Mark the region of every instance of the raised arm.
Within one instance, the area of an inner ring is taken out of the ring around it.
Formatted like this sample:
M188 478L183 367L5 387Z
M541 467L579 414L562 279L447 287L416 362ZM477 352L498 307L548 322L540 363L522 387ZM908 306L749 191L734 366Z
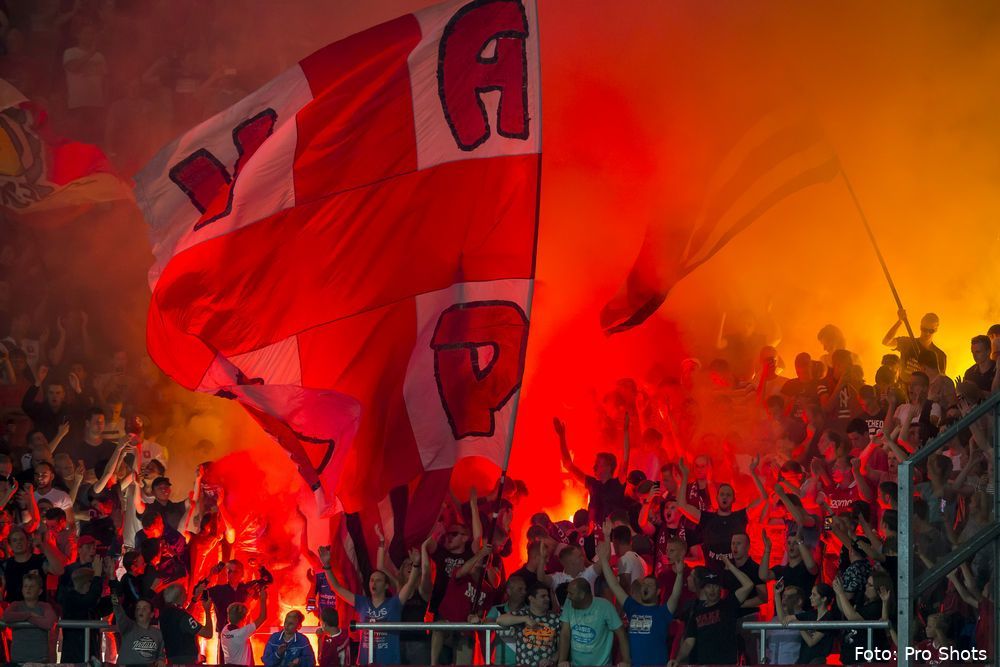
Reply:
M764 528L761 532L762 542L764 546L758 569L758 575L761 580L766 582L775 579L775 574L769 565L772 548L772 543Z
M678 487L677 500L677 506L679 511L685 516L695 523L700 523L701 515L701 509L689 504L687 500L687 491L689 471L683 456L678 459L678 466L681 471L681 482Z
M491 554L493 549L492 544L487 543L477 551L473 558L467 560L458 570L453 573L452 578L457 579L470 575L475 568L477 564Z
M330 546L321 546L319 549L319 556L323 566L327 579L335 593L344 600L350 607L355 607L355 594L341 585L339 581L333 573L330 563Z
M610 542L605 539L598 543L596 548L597 552L596 557L600 562L605 581L620 605L623 605L629 596L619 582L618 578L612 569L610 564L611 548Z
M853 475L858 486L858 490L862 500L872 503L875 499L875 493L861 469L861 463L859 458L852 458L851 461Z
M410 550L409 556L413 565L410 570L409 577L400 590L398 596L401 604L405 604L413 595L417 588L420 576L421 562L421 554L419 550L414 548Z
M667 606L671 614L675 614L677 610L683 589L683 578L684 562L681 560L671 566L675 574L674 583L671 593L667 601Z
M848 597L843 587L840 577L835 577L831 585L835 593L838 607L846 620L855 621L859 621L864 620L861 614L857 612L856 608Z
M740 587L734 593L735 598L742 604L749 599L755 588L753 581L744 573L736 567L728 557L723 556L722 560L725 567L740 583Z
M895 340L897 331L906 319L906 315L905 310L900 309L897 314L898 316L897 321L891 326L882 339L882 345L889 347L895 347L896 345Z
M258 613L253 622L256 628L260 628L264 626L267 618L267 587L260 587L258 595Z
M574 463L567 444L566 431L565 423L556 416L553 421L555 431L559 439L560 451L563 465L567 471L581 482L586 482L587 475Z
M429 601L431 598L433 588L431 574L430 557L427 551L427 541L425 540L420 547L421 556L420 563L420 577L418 590L422 598Z
M757 491L758 495L747 507L748 511L757 506L768 498L768 494L760 477L758 468L760 461L760 454L755 454L750 463L750 473Z
M66 437L70 430L70 425L68 421L63 421L58 427L56 435L49 444L49 448L52 453L55 453L55 451L59 445Z

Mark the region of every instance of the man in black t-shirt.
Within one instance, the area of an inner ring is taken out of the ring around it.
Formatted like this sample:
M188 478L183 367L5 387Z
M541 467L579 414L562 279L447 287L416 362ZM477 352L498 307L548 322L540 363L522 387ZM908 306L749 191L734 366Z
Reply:
M85 470L98 476L103 472L95 468L100 461L112 459L116 448L116 443L103 438L106 417L102 409L97 407L86 410L82 433L71 433L67 441L61 444L58 451L67 453L74 462L83 460Z
M738 615L742 617L758 612L759 607L767 602L768 598L767 586L759 576L760 564L749 557L750 539L746 533L736 533L731 539L732 564L752 581L754 585L754 590L744 602ZM740 588L743 583L730 572L725 570L722 574L722 586L731 594Z
M43 538L37 533L31 539L20 526L10 530L8 543L12 556L1 562L5 588L4 601L10 602L23 600L22 585L23 577L30 572L35 572L43 577L47 574L60 575L64 572L63 562L52 541ZM46 590L42 589L40 599L46 602ZM35 546L39 547L42 553L38 554L32 553Z
M150 512L162 515L166 524L177 530L181 530L181 523L187 513L189 499L182 502L170 501L172 487L169 477L158 477L153 481L152 486L154 501L147 504L143 503L143 510L140 514L140 518Z
M210 600L203 596L201 601L206 621L203 626L182 607L186 593L183 585L174 584L167 587L163 592L165 606L159 613L159 625L163 636L166 655L171 664L197 664L199 656L197 637L209 638L213 636L213 620Z
M740 582L740 587L727 597L722 597L721 575L702 567L696 568L693 575L699 589L701 599L694 605L687 622L684 638L676 658L668 663L668 667L675 667L680 664L736 664L739 658L737 647L738 621L741 605L753 593L754 584L746 574L734 566L727 557L722 561L726 570Z
M971 351L975 364L965 372L963 380L974 384L979 387L981 391L990 393L996 372L996 364L991 358L992 343L989 337L984 335L979 335L971 338Z
M906 313L901 308L898 312L898 319L885 335L882 341L884 345L891 347L899 352L901 361L901 382L907 383L912 372L920 370L916 359L922 349L932 351L938 359L938 371L942 374L946 373L946 364L947 358L944 352L932 342L940 324L938 316L933 313L927 313L921 318L919 336L915 338L907 336L896 337L896 333L906 318Z
M764 582L781 579L786 587L793 586L803 591L812 591L818 572L818 566L809 548L801 537L797 534L788 536L786 540L786 549L787 565L779 564L770 569L769 564L772 546L766 530L762 530L762 537L764 544L764 550L759 568L759 577ZM808 605L808 600L803 602Z
M597 525L601 525L608 515L619 510L627 510L628 506L625 493L630 451L630 417L627 410L624 414L624 435L622 465L618 468L616 455L609 452L600 452L596 455L593 470L594 476L588 475L574 463L567 444L565 424L558 418L554 418L554 427L560 442L560 449L564 467L577 479L585 485L589 494L589 504L588 508L590 519Z
M706 565L717 571L722 570L719 561L722 556L730 556L733 535L747 532L748 511L760 504L765 496L762 484L756 473L757 458L750 464L755 484L758 488L758 497L745 508L734 511L735 491L730 484L720 484L717 496L718 509L714 512L703 511L678 497L678 509L699 528ZM682 488L686 486L689 471L682 457L679 463L682 474Z
M439 542L430 537L427 542L427 549L434 564L434 579L430 603L430 608L433 613L437 614L437 608L443 598L452 574L460 568L475 555L470 546L471 532L469 528L461 523L455 522L447 527L443 539Z

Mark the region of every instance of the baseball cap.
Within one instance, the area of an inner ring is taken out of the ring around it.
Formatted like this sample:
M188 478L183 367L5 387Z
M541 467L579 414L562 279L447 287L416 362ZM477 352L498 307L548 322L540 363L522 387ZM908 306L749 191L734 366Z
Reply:
M718 574L714 572L707 572L700 577L701 586L712 585L721 585L720 578Z
M171 480L167 477L162 476L156 478L153 482L151 486L154 489L162 485L171 485Z
M639 470L633 470L628 473L627 480L628 484L637 485L646 480L646 476L644 472Z

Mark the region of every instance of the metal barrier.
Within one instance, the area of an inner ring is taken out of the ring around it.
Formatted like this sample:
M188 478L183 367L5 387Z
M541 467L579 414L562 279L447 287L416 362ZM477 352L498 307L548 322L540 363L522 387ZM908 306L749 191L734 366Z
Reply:
M61 629L78 629L83 630L88 629L107 630L113 628L114 626L104 621L88 620L58 620L55 626ZM22 629L39 629L37 625L25 621L8 624L0 622L0 626L7 628ZM84 656L90 657L91 632L84 632Z
M866 648L870 651L873 647L873 630L888 630L890 626L888 621L795 621L785 624L774 622L742 622L743 629L760 633L759 646L759 659L763 660L766 655L766 631L771 630L782 630L786 629L799 630L832 630L867 629Z
M993 394L956 423L908 457L898 468L898 505L899 515L898 534L897 637L899 646L913 646L915 637L914 604L918 596L939 582L964 561L991 544L993 561L992 598L994 605L1000 598L1000 504L1000 496L997 492L996 474L1000 469L1000 392ZM916 574L912 527L913 501L913 476L915 467L943 448L954 438L984 417L992 417L993 477L992 483L993 507L992 523L978 533L917 579ZM1000 655L1000 624L994 623L993 656ZM911 659L905 650L897 653L897 664L901 667L909 667Z
M376 631L396 632L414 630L475 631L473 632L485 631L484 645L485 665L491 664L491 641L490 632L500 630L504 627L494 623L407 622L389 623L364 623L352 621L350 625L351 629L364 631L368 633L368 664L374 664L374 635Z

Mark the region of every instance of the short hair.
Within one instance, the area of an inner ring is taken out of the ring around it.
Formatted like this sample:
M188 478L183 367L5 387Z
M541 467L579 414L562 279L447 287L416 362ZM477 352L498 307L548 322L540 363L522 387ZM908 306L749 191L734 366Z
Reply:
M988 349L991 348L991 343L990 339L988 335L977 335L972 338L970 345L974 345L979 344L984 346Z
M320 619L323 625L334 627L339 627L339 615L336 607L330 606L321 607Z
M44 580L42 576L35 571L31 571L23 575L22 582L22 587L24 583L32 582L39 586L44 593Z
M578 528L588 525L590 520L588 509L583 509L583 508L576 511L573 516L573 525Z
M90 421L94 417L98 415L107 417L105 411L100 407L93 406L87 409L85 413L85 421Z
M229 604L226 611L228 620L233 623L243 619L247 615L248 611L247 605L237 602Z
M888 353L883 355L880 363L884 366L888 366L890 367L898 365L901 361L899 355L892 353Z
M147 511L142 514L140 518L141 523L144 529L145 528L151 527L157 518L162 518L161 514L154 512Z
M41 460L33 462L33 468L36 469L43 466L48 467L51 472L55 475L55 470L53 464L47 460Z
M57 507L53 507L47 510L46 510L44 518L47 520L67 520L66 512L62 509Z
M898 500L898 486L896 483L889 481L884 481L879 483L879 493L889 496L893 501Z
M799 352L796 356L793 363L797 366L801 364L811 363L812 359L810 354L807 352Z
M164 601L168 604L177 604L182 601L185 596L185 587L181 584L177 584L176 583L168 586L163 592Z
M673 545L682 546L686 551L688 547L686 540L682 538L678 537L674 537L666 540L666 547Z
M895 380L895 371L887 365L883 365L875 372L875 384L892 384Z
M995 324L990 326L987 332L987 336L1000 336L1000 324Z
M630 518L627 510L617 510L609 513L608 517L612 522L616 522L626 524L630 523Z
M573 545L568 545L560 551L558 557L561 563L565 563L567 557L572 555L581 548L577 546Z
M543 590L549 592L551 597L551 589L546 585L540 581L535 582L527 587L527 598L537 597L539 592Z
M647 478L644 472L640 470L633 470L628 473L626 480L628 484L637 485L646 480Z
M617 467L617 460L616 456L612 453L608 452L600 452L596 454L595 460L604 460L605 462L611 469L613 475Z
M851 365L853 360L852 353L845 349L835 349L831 355L831 363L839 363L847 366Z
M298 619L297 623L302 623L305 619L304 613L296 609L293 609L286 614L286 618L294 615Z
M622 544L631 543L632 539L632 532L630 527L626 526L619 526L614 528L611 532L610 538L613 543Z
M752 544L751 538L748 533L744 532L736 532L732 534L731 539L737 537L745 537L747 542L748 546Z
M141 556L140 552L136 551L131 551L124 554L122 563L124 568L127 570L131 570L131 568L135 561Z
M926 386L929 386L930 381L928 376L924 373L920 371L915 371L910 374L911 381L916 380L922 383Z
M834 590L830 585L823 583L816 583L814 587L818 595L823 599L829 601L833 601L836 596Z
M860 418L854 418L847 424L846 431L849 434L857 434L865 436L869 436L869 430L866 422Z

